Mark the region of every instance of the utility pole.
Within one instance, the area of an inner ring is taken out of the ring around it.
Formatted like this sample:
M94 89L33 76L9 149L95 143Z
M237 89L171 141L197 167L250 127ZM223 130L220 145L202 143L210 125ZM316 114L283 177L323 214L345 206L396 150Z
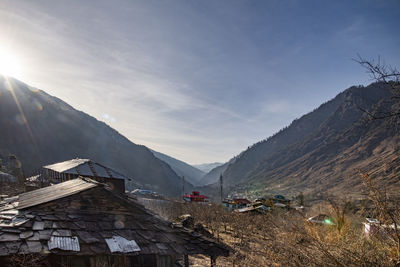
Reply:
M221 173L220 178L220 192L221 204L223 201L223 177Z
M182 176L182 200L184 200L184 196L185 192L184 190L185 180L184 176Z

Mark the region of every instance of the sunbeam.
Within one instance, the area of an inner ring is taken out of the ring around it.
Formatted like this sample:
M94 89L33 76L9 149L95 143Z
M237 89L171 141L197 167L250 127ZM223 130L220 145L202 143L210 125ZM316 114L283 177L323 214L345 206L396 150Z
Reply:
M0 74L17 78L21 78L22 72L22 65L19 59L19 58L9 51L5 50L7 49L0 48Z
M10 80L8 77L5 77L5 84L7 88L11 93L14 100L18 109L19 115L20 115L19 118L20 118L19 123L25 125L25 126L30 137L37 151L37 144L35 140L34 136L28 121L15 93L14 89Z

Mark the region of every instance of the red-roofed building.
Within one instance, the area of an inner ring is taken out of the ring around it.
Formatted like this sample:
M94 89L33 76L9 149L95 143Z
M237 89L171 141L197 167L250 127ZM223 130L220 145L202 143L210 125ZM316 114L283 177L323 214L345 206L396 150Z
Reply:
M204 195L200 195L200 192L198 191L193 191L192 194L185 194L184 196L184 200L188 202L208 202L208 197Z

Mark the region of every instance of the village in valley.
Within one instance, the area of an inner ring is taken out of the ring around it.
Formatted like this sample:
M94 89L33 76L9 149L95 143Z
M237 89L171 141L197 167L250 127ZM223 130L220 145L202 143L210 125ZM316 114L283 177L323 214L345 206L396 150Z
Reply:
M211 266L215 266L217 256L228 256L230 251L228 247L209 237L204 237L200 234L177 225L171 226L169 222L154 215L139 204L133 194L125 190L125 183L131 187L134 182L114 170L88 159L74 159L72 160L44 166L40 174L27 178L25 183L19 186L27 191L14 196L2 195L0 210L0 266L11 264L19 264L26 266L104 266L178 266L189 266L188 255L201 254L208 256ZM2 183L17 183L16 178L10 175L2 177Z
M2 173L1 185L11 185L24 191L12 196L5 195L8 187L1 186L0 219L0 260L1 266L9 264L26 264L30 266L40 266L48 264L52 266L148 266L166 267L173 266L217 266L249 264L272 262L269 255L264 252L262 257L252 255L259 249L266 250L268 236L284 225L266 226L267 222L274 224L283 219L296 221L297 227L302 225L304 238L312 236L316 231L330 235L335 232L348 231L351 226L356 231L364 234L357 238L376 238L391 242L391 237L396 231L396 226L383 224L374 218L367 218L363 221L349 221L347 217L351 203L330 203L330 205L320 205L318 211L305 203L305 196L301 193L293 199L289 199L282 195L252 199L236 196L223 197L222 176L220 201L211 202L209 197L197 191L186 193L182 187L182 199L174 199L141 187L139 183L110 168L89 159L79 158L44 166L37 175L26 178L22 185L17 178ZM246 251L251 248L251 255L246 255Z
M94 1L0 0L0 267L326 267L400 267L400 0L309 0L305 1L253 0L98 0Z

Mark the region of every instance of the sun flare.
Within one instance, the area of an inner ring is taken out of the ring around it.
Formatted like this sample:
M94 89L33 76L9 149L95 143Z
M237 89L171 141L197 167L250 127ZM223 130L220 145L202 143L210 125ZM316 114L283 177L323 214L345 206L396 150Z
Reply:
M22 73L22 69L20 61L17 56L7 51L3 50L0 49L0 74L12 77L20 77Z

